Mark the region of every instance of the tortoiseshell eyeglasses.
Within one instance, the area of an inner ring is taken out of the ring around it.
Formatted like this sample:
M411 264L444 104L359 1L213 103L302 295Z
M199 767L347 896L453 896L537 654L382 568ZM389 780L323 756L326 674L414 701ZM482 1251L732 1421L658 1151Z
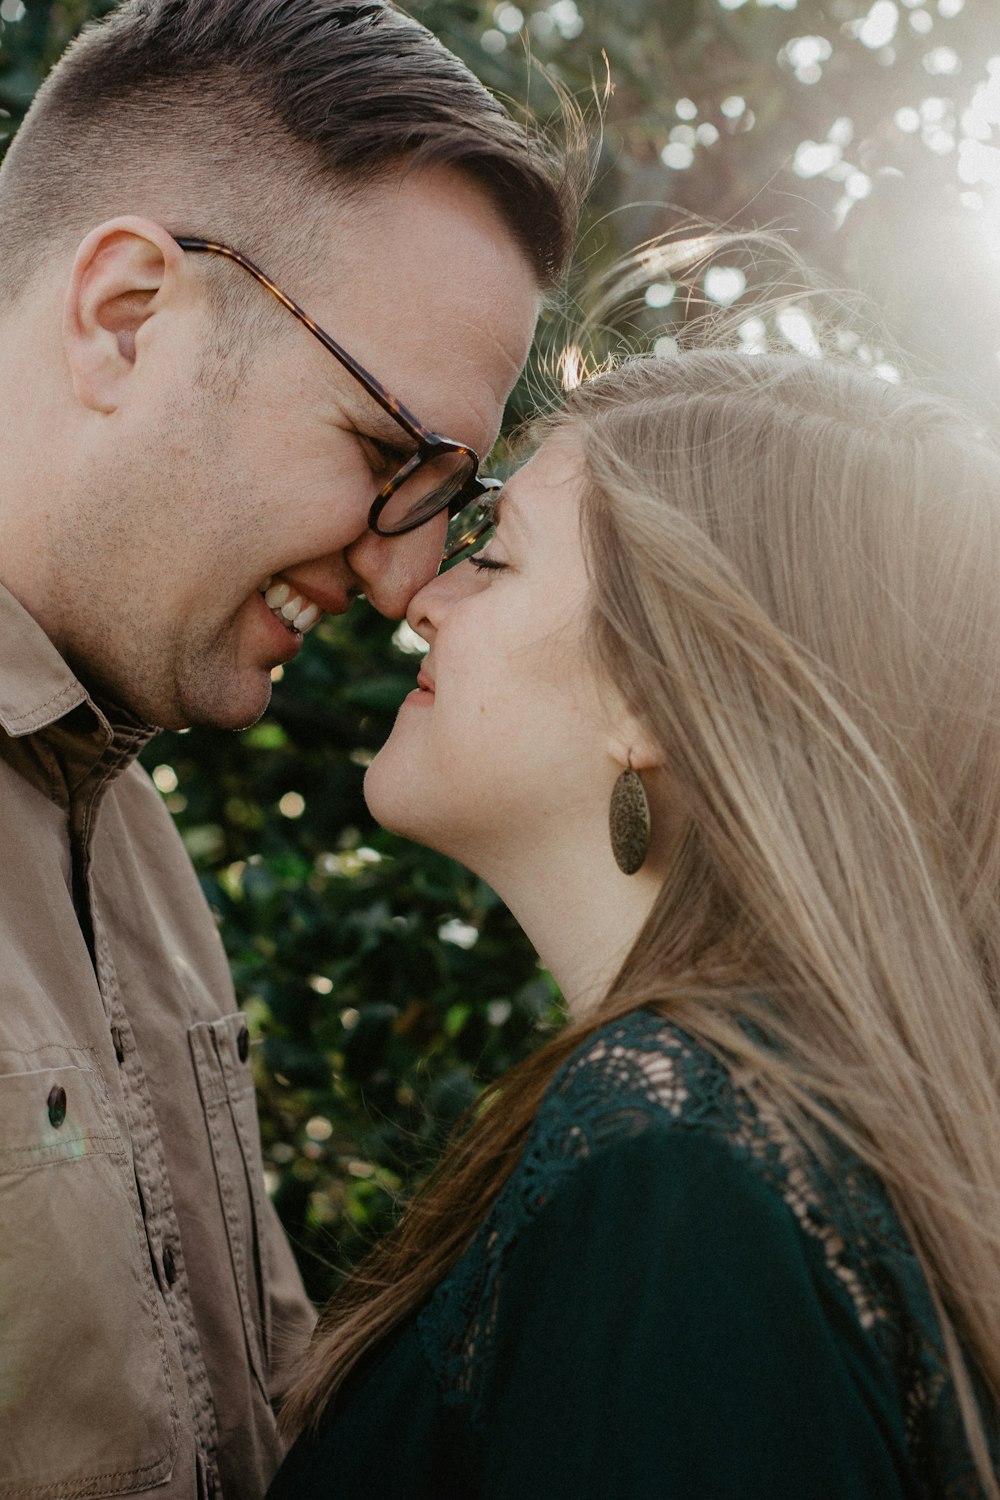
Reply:
M412 531L446 510L449 520L443 561L450 561L482 539L492 524L492 492L500 487L500 481L478 477L479 457L469 446L429 430L396 398L246 256L225 244L196 238L176 236L176 243L187 252L220 255L240 265L290 311L360 384L416 445L415 450L376 495L368 514L367 526L379 536L391 537Z

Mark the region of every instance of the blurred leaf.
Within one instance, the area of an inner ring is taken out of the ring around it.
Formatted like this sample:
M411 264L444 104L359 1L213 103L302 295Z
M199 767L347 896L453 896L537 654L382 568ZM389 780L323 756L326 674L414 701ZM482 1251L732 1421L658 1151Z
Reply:
M393 711L399 707L405 697L415 686L415 673L409 676L395 675L386 675L355 683L344 690L343 697L345 701L367 708L386 711Z

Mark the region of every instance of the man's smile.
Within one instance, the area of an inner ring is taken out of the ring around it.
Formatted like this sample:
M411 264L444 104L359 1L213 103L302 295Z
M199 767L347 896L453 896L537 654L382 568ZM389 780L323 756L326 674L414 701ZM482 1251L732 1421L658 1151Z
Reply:
M259 591L274 615L293 633L303 635L313 628L324 612L323 608L300 590L280 577L266 579Z

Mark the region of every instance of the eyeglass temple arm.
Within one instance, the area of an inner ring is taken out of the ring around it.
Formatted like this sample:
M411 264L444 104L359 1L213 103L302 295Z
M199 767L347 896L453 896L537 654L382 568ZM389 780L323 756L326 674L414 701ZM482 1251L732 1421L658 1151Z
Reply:
M281 290L256 264L243 254L223 244L185 236L173 236L177 244L187 252L220 255L238 264L252 276L300 321L315 338L356 378L388 415L393 418L411 437L415 435L423 442L436 447L439 436L430 431L396 398L327 333L290 297Z

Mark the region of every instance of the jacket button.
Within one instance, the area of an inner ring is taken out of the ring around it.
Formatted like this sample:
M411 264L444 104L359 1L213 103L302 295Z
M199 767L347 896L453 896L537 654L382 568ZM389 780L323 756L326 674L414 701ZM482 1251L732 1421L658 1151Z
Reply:
M245 1063L248 1059L250 1047L250 1041L248 1029L244 1026L239 1033L237 1041L237 1049L240 1060Z
M57 1085L51 1089L47 1099L48 1115L51 1126L57 1128L61 1126L66 1118L67 1106L67 1098L65 1089Z
M177 1272L174 1257L170 1247L166 1246L163 1251L162 1256L162 1264L165 1278L168 1286L172 1286L176 1279Z

